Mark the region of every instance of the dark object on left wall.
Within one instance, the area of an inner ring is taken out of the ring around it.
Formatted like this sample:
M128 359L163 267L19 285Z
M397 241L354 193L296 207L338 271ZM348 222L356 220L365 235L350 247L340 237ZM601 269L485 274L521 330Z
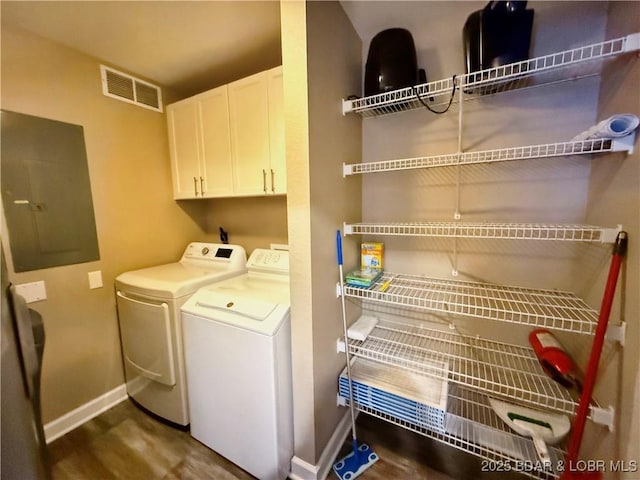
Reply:
M381 31L374 36L370 43L365 70L364 91L365 96L374 95L412 86L426 82L426 72L422 69L418 70L416 51L412 35L408 30L401 28L392 28Z

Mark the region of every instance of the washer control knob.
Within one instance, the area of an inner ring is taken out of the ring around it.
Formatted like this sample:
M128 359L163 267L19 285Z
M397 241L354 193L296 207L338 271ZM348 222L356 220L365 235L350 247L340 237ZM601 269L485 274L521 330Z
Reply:
M203 247L201 251L202 255L205 256L209 253L210 249L207 247Z

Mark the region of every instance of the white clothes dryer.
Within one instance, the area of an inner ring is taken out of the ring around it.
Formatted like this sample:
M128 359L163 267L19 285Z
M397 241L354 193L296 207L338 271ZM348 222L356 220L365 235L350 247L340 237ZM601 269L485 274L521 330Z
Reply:
M256 249L247 262L248 273L200 289L182 307L186 370L191 420L191 435L198 440L261 480L284 480L289 474L293 448L292 377L291 368L291 331L289 289L289 255L287 251Z
M198 288L246 272L246 253L242 246L195 242L188 245L182 257L178 262L127 272L118 276L115 281L118 314L127 392L134 401L145 410L179 427L186 427L189 423L186 383L184 369L184 360L180 308Z

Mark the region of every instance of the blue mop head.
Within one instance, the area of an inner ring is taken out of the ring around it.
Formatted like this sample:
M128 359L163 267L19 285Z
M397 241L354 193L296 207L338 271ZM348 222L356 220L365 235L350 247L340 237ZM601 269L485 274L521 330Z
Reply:
M333 469L340 480L352 480L358 476L377 461L379 457L371 450L369 446L365 444L357 445L357 441L353 440L353 451L342 459L337 462L333 465Z

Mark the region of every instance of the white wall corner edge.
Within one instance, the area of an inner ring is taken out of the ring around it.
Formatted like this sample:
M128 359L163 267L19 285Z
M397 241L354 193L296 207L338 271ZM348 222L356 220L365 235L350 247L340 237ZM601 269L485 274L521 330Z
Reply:
M44 429L46 444L50 443L74 429L123 401L127 399L126 385L123 384L115 388L56 419L44 425Z
M290 480L323 480L327 478L336 459L346 439L350 432L351 426L350 412L347 408L345 414L338 424L321 455L318 464L313 465L295 456L291 460L291 472L289 476Z

